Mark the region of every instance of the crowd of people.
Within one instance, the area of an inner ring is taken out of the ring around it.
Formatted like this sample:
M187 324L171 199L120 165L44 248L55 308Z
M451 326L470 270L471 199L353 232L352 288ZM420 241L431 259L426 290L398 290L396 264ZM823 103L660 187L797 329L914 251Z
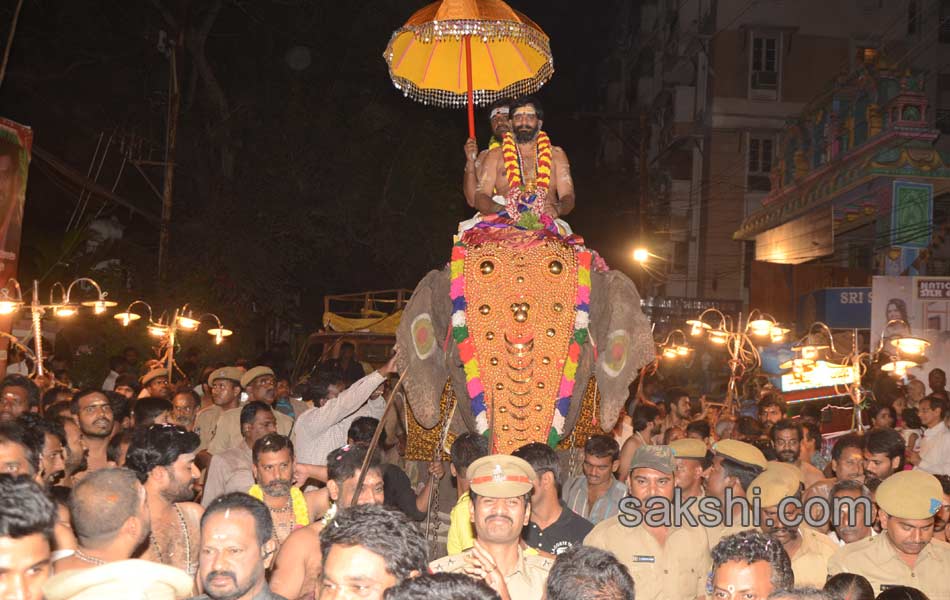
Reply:
M764 392L753 415L722 415L720 408L677 388L646 387L613 431L588 437L582 451L567 459L543 443L528 444L509 455L492 454L486 437L464 432L451 443L450 461L418 465L402 458L399 428L381 427L394 360L374 371L355 363L350 346L339 360L293 388L270 365L219 365L206 369L201 382L170 385L168 371L157 366L134 378L118 360L100 389L39 388L33 380L15 373L0 381L0 598L207 598L217 600L368 598L450 598L695 600L701 598L950 599L950 450L946 425L950 412L941 372L931 374L929 395L916 381L869 409L870 430L822 437L818 415L808 407L792 418L780 393ZM435 486L448 474L455 489L444 545L422 533ZM668 519L680 508L699 521ZM367 451L380 428L378 451Z

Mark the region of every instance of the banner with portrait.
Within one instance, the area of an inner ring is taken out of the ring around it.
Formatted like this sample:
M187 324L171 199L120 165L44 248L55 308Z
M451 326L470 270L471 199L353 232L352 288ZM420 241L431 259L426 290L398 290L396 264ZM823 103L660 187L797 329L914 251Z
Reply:
M0 117L0 287L5 287L10 278L16 277L20 250L21 232L33 135L31 128ZM0 342L0 373L5 372L7 357L6 348L8 343L4 340ZM0 331L10 333L12 315L1 315L0 320Z
M894 349L886 340L902 335L909 335L926 339L931 345L926 349L927 362L919 367L910 369L908 373L927 384L930 370L940 368L947 372L950 368L950 277L874 276L872 287L871 347L873 352L884 335L885 351ZM907 322L906 326L893 321Z

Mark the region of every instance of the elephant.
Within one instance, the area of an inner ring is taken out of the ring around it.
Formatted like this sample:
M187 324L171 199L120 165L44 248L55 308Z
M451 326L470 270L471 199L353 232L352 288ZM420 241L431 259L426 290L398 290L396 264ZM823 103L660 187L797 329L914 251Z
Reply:
M403 373L407 399L417 422L425 429L435 428L442 418L440 400L450 387L458 401L451 427L488 435L493 452L510 453L526 443L543 442L556 447L577 425L585 392L592 377L600 396L599 427L608 432L616 422L639 369L653 360L655 349L650 323L640 308L640 296L633 282L620 271L592 268L592 252L550 235L517 243L507 240L456 241L449 266L429 272L418 284L404 310L397 332L397 343L400 349L397 368Z

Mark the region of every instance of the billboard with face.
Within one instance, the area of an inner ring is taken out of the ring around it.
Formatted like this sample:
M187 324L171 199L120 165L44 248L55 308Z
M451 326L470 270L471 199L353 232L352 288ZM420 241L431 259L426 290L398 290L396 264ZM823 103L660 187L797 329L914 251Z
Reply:
M20 240L32 140L32 132L30 128L5 119L0 118L0 281L5 282L12 277L16 277L20 246Z

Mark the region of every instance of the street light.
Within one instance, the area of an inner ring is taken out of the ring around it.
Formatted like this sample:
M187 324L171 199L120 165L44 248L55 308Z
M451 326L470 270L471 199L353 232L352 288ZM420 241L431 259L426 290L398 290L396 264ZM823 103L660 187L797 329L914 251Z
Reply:
M693 348L689 347L687 339L683 331L679 329L673 329L666 337L664 341L658 344L658 353L664 358L671 359L675 359L687 356L693 352ZM678 335L680 343L676 343L675 339Z
M147 311L147 330L150 335L162 339L166 349L164 360L167 365L169 383L172 383L174 368L174 348L179 329L189 332L198 330L202 320L212 320L216 326L207 330L208 334L214 338L216 344L221 344L226 337L233 335L233 331L223 327L220 318L211 312L195 317L187 304L175 309L170 319L167 312L163 312L156 321L154 317L152 308L148 303L141 300L136 300L129 304L125 311L113 315L124 327L128 327L131 323L142 318L142 315L131 311L135 306L142 305Z
M67 286L57 281L50 287L50 300L48 304L40 303L38 281L33 280L32 298L29 304L24 301L20 284L15 278L10 278L4 288L0 289L0 314L8 315L24 308L29 308L31 313L32 329L34 337L34 357L37 375L44 376L42 338L42 319L48 309L55 317L66 318L77 315L80 306L92 307L94 314L100 315L118 304L107 299L107 294L92 278L82 277L74 280ZM74 286L80 283L86 283L92 285L98 297L94 300L77 303L72 300L71 296ZM58 286L61 292L59 301L54 300L54 294ZM10 289L11 282L15 295Z
M750 312L744 324L741 313L734 323L730 317L715 308L708 308L695 318L686 321L692 336L697 337L705 334L710 343L728 348L729 357L730 378L728 384L725 404L726 410L738 412L737 383L744 373L761 365L761 357L752 337L768 337L772 343L779 343L789 330L782 327L772 316L755 309Z
M864 428L862 417L862 406L866 393L861 387L862 378L869 366L879 358L885 347L885 333L891 324L902 324L906 327L907 323L900 319L889 321L883 329L877 348L868 352L859 352L857 329L852 330L852 349L850 353L841 352L835 347L832 329L824 322L815 322L809 327L808 332L792 349L799 356L782 364L779 368L792 368L794 377L802 379L807 375L820 380L829 381L837 389L839 385L847 385L847 394L852 401L854 407L852 429L861 432ZM890 356L891 360L880 367L883 372L902 378L906 376L908 369L915 367L928 359L923 355L929 343L925 339L909 336L899 336L886 341L897 349L897 353ZM827 336L828 343L816 343L814 336L817 328ZM827 353L829 360L823 360L818 357Z

